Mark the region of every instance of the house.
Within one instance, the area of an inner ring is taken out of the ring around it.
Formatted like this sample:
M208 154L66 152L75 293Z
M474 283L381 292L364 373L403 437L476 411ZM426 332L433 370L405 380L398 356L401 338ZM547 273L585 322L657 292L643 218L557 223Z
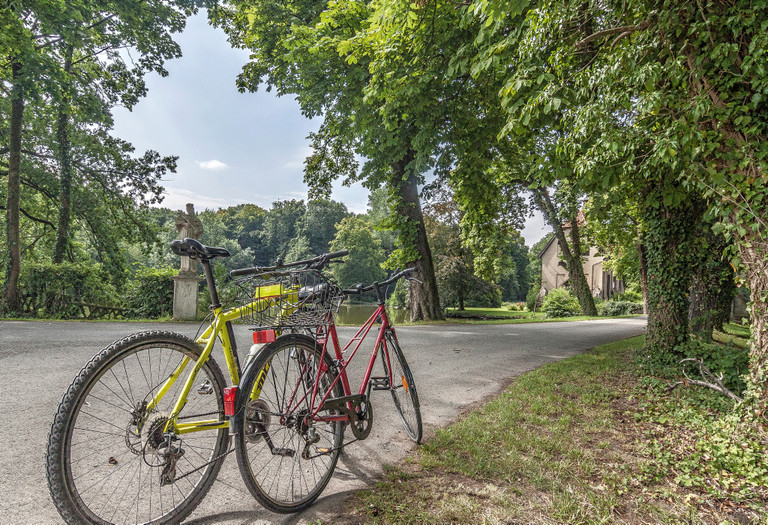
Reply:
M598 248L590 247L582 256L584 273L593 296L607 300L615 294L625 292L625 287L623 281L617 278L610 272L604 269L603 264L605 259ZM565 263L562 259L560 244L555 235L539 254L542 265L542 296L553 289L567 286L569 278ZM570 234L570 223L566 223L563 227L567 239ZM579 225L585 224L584 214L580 212L577 218Z

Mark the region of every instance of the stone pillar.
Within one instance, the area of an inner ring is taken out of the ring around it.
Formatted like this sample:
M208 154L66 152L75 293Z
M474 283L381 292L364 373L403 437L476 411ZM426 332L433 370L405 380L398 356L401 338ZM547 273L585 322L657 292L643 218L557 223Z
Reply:
M188 257L182 255L180 271L174 278L174 291L173 314L174 320L192 320L196 318L198 305L198 284L201 279L197 272L197 264ZM189 202L186 206L186 213L182 211L178 212L175 223L179 234L179 239L190 238L199 239L203 232L202 223L195 213L193 205Z

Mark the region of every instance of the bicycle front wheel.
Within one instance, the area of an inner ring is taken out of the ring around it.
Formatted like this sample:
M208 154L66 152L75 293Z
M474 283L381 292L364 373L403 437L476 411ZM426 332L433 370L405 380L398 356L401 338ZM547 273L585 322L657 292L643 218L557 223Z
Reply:
M422 423L417 392L412 374L394 334L391 330L387 330L384 335L384 343L388 351L381 353L385 375L389 380L390 391L397 411L409 436L414 442L419 443L422 436Z
M339 382L333 383L336 376L332 359L327 355L321 360L322 352L311 337L292 333L279 338L263 350L252 364L255 374L246 372L240 388L242 395L249 395L244 402L244 420L236 439L236 453L241 474L248 489L261 504L270 510L283 513L297 512L311 505L329 482L336 464L343 439L343 422L337 420L323 421L323 417L338 416L337 412L322 409L314 418L312 412L313 403L319 403L330 389L329 398L341 397L343 391Z
M193 341L176 333L153 331L134 334L111 345L100 352L78 374L61 401L49 435L47 466L49 488L57 509L67 523L178 523L198 505L212 485L221 466L228 442L227 429L221 429L169 435L164 430L189 372L199 359L201 348ZM224 421L224 408L222 390L226 383L217 364L210 358L201 368L178 419L179 423L194 421ZM164 385L167 389L154 407L149 408L153 399L159 396Z

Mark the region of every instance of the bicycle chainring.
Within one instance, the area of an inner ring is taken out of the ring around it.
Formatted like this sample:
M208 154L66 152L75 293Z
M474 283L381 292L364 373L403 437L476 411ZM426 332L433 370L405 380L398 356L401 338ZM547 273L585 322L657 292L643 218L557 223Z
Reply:
M369 436L373 423L373 408L368 397L365 400L355 404L355 408L353 412L350 416L349 425L354 436L359 440L363 440Z

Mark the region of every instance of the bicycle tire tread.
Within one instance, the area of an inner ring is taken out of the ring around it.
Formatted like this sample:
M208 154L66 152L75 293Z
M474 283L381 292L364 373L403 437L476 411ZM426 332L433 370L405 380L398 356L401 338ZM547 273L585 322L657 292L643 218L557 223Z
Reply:
M63 447L68 429L68 425L72 418L72 411L84 389L88 387L92 376L120 355L141 344L150 344L154 341L175 344L188 349L200 356L201 347L190 338L176 332L157 330L150 330L135 333L113 342L91 358L75 377L59 403L50 431L46 459L46 471L50 494L58 511L66 523L71 524L93 523L77 507L66 486L65 460ZM167 518L167 522L179 522L193 512L201 502L210 489L222 464L221 460L213 464L214 472L209 483L205 484L190 502L183 508L174 509ZM207 362L211 372L219 380L222 385L226 385L221 369L213 358L209 358ZM224 449L226 450L228 438L225 438Z

